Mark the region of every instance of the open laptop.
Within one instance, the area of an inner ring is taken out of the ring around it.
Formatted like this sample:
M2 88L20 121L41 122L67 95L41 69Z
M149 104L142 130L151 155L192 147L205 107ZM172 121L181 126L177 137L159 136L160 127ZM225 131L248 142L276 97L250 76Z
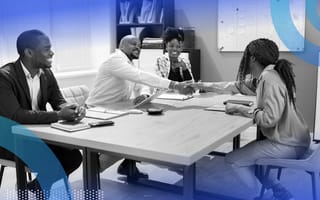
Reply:
M167 90L159 90L157 91L152 95L149 97L145 99L141 102L133 106L135 107L132 108L138 108L146 104L150 103L150 102L158 97L166 91Z

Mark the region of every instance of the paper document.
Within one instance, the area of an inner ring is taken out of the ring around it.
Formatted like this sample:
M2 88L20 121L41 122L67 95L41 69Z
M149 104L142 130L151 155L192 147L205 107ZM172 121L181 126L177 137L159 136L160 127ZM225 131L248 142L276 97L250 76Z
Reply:
M122 116L128 114L129 114L129 112L116 110L112 110L106 109L102 107L94 107L86 110L86 117L91 118L97 119L101 119L106 120L111 119Z
M213 105L204 109L204 110L213 111L218 111L225 112L225 105L215 104L217 105Z
M192 96L194 95L187 95L176 93L164 93L157 97L159 99L177 100L186 100L194 97Z

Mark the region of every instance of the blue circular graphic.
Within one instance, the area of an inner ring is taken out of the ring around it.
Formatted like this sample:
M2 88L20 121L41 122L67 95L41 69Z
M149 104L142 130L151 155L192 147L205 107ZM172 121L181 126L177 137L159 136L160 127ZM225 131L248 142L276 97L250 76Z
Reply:
M320 31L320 17L318 13L317 12L317 8L319 6L319 10L320 9L320 5L319 4L317 7L317 1L318 0L308 0L306 4L307 15L308 19L313 26L319 31ZM320 10L318 11L320 12Z
M291 41L304 41L305 47L303 52L296 52L292 51L293 54L300 59L315 66L318 66L318 55L320 51L320 47L318 45L314 44L302 36L296 28L291 18L290 11L290 0L270 0L270 6L272 19L275 29L281 40L287 47L290 51L290 45ZM315 24L316 28L319 28L319 17L316 12L316 0L308 0L306 5L309 20L313 25ZM284 26L283 23L286 23L287 26Z
M25 128L21 125L13 121L6 118L0 116L0 146L12 152L22 160L33 172L37 172L38 175L37 178L43 190L47 193L50 191L53 182L62 179L67 180L67 177L65 173L63 168L58 160L49 147L40 139L34 134L30 131ZM61 181L54 183L59 189L59 200L63 199L73 199L72 194L70 191L70 184L66 181ZM12 134L12 126L19 126L19 134ZM53 199L54 195L49 199Z

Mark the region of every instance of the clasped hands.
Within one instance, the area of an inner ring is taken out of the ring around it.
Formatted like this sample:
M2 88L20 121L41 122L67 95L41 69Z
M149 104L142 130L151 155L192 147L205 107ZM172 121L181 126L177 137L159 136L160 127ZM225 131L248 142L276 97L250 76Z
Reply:
M64 120L74 122L78 122L82 120L85 117L86 111L85 107L79 105L75 103L66 103L60 106L61 110L57 112L58 114L58 119L60 120Z

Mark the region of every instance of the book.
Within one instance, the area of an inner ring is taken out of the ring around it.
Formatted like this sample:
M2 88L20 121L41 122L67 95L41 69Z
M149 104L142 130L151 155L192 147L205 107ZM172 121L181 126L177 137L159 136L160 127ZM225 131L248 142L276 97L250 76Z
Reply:
M76 122L62 121L58 121L60 122L51 123L50 127L65 131L70 132L78 131L91 128L91 127L88 123L82 122Z
M142 44L142 48L149 49L163 49L163 42L162 38L152 38L148 37L150 38L144 38Z
M187 95L176 93L164 93L157 97L159 99L175 100L182 100L180 101L186 100L194 97L192 96L194 95Z

